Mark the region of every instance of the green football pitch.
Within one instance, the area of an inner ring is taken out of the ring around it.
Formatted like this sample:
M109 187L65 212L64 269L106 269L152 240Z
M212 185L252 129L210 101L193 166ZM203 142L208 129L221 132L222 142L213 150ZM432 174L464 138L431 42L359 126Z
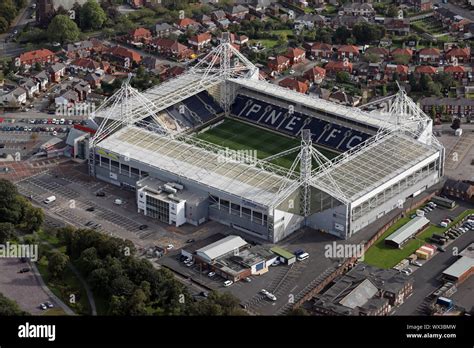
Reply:
M226 118L224 122L218 126L196 136L203 140L234 150L256 150L258 159L262 159L289 149L296 147L300 145L300 140L295 138L291 138L281 135L232 119ZM288 155L274 159L271 163L287 168L290 168L298 152L297 151ZM318 150L330 159L336 157L337 153L317 147Z

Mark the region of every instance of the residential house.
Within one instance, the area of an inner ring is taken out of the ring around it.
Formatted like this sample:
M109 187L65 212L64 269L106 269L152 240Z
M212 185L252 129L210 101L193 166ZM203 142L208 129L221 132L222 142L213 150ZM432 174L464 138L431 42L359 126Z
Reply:
M465 98L445 98L431 97L427 97L420 100L420 106L425 113L430 114L433 107L440 113L445 114L449 116L459 116L457 117L466 116L470 116L474 114L474 100Z
M433 9L433 4L432 0L409 0L409 2L413 7L416 12L424 12L429 11Z
M101 84L102 76L96 73L88 73L84 78L84 80L88 82L91 88L93 88L93 89L101 87Z
M332 75L333 76L337 74L337 72L339 72L344 71L349 73L352 74L353 69L353 65L351 62L347 61L329 61L324 67L328 75Z
M454 47L449 50L445 53L445 58L447 62L453 62L457 61L459 63L469 63L471 59L471 52L469 47L462 48L458 47Z
M364 23L369 23L368 17L360 16L345 15L339 16L340 15L332 17L331 26L335 29L339 27L343 27L351 28L357 24Z
M65 75L66 69L66 65L62 63L56 63L49 67L50 79L50 81L56 83L60 82L61 78Z
M274 57L269 57L267 63L267 64L273 75L274 72L280 73L286 70L290 67L291 63L290 59L284 56L278 55L280 56Z
M339 59L343 59L346 58L352 61L357 60L358 60L360 54L359 51L358 47L353 45L343 45L338 48L337 53Z
M72 59L77 58L82 58L89 57L91 53L94 48L94 44L93 41L89 40L84 40L86 41L81 41L69 44L68 43L65 50L67 56Z
M18 87L13 90L5 95L1 96L2 103L5 105L16 106L20 106L20 104L25 104L27 99L27 92L24 88L20 87Z
M210 33L208 32L199 34L193 36L188 39L188 44L192 46L195 50L200 51L209 46L210 46L212 37Z
M226 13L228 18L233 21L240 21L244 19L249 14L249 10L247 7L240 5L236 5L238 6L233 6L226 9Z
M75 73L80 72L93 73L100 69L101 68L101 64L89 58L80 58L71 62L69 66Z
M32 78L30 78L28 79L19 85L27 91L27 98L32 99L35 97L33 96L39 92L39 83L35 80Z
M449 179L447 179L444 185L443 189L443 193L449 196L454 197L466 201L471 201L474 197L474 183L471 181L464 181Z
M383 26L384 26L387 33L393 35L401 36L405 36L410 34L410 20L406 18L401 19L397 18L386 18L385 17Z
M287 77L279 82L278 85L304 94L307 93L307 92L309 88L308 84L297 79L289 77Z
M80 80L80 81L74 84L72 88L78 94L79 100L79 101L83 101L87 99L88 94L92 93L91 92L91 86L88 81Z
M222 10L216 10L211 13L211 18L216 21L220 21L225 19L227 18L225 12Z
M233 43L238 44L236 45L242 46L246 45L249 41L249 37L248 37L245 35L235 35L233 41Z
M194 20L190 18L184 17L186 18L179 19L176 24L176 27L183 30L193 29L194 30L198 30L200 26L199 23Z
M321 67L315 66L304 72L304 77L309 81L312 83L320 84L324 79L326 75L326 70Z
M38 49L40 50L29 51L21 54L19 58L20 64L24 66L31 66L37 63L42 64L55 62L55 54L51 51L47 49Z
M159 37L165 37L171 34L174 29L174 27L167 23L157 23L155 27L156 36Z
M300 30L304 29L304 28L308 29L312 29L316 27L322 27L324 26L326 22L326 18L324 16L320 15L307 14L303 14L295 19L294 24L295 29Z
M297 47L295 48L288 48L287 52L285 55L286 57L290 59L290 64L293 65L304 61L306 54L306 52L302 49Z
M397 48L391 51L391 55L392 59L395 59L400 56L407 57L408 61L412 61L411 60L413 56L413 52L411 49L405 48Z
M382 61L386 60L389 56L390 53L389 50L383 47L370 47L365 51L365 55L373 55L379 57Z
M385 75L387 80L390 81L394 80L394 76L396 76L397 75L399 80L403 81L407 80L408 76L409 69L408 66L404 65L391 64L387 64L385 68Z
M145 28L141 27L135 29L131 31L129 35L129 39L133 42L137 43L140 42L144 43L150 40L152 36L152 35L151 31Z
M425 63L431 63L438 64L440 59L440 50L436 48L425 48L420 50L418 54L419 60L420 62Z
M353 96L349 94L342 90L338 90L330 94L329 99L327 100L340 104L354 107L360 104L361 98L360 96Z
M55 98L55 104L58 105L62 105L71 103L74 104L79 101L79 96L77 92L73 90L67 90L66 92Z
M316 58L331 59L333 54L333 50L332 45L326 43L316 42L318 43L314 43L311 47L311 55L315 57Z
M180 66L173 66L168 69L167 69L165 74L166 78L167 79L176 77L184 73L185 72L185 68Z
M216 25L211 17L205 14L201 15L197 18L197 19L200 24L201 22L201 25L209 30L214 30L216 27Z
M159 53L177 59L178 61L186 59L190 57L194 52L185 45L180 43L176 40L172 40L167 38L159 38L152 41L152 44Z
M422 75L427 75L432 76L436 74L437 74L437 68L427 65L418 65L420 66L416 66L414 72L418 77Z
M133 64L139 64L142 59L141 55L135 51L121 46L115 46L108 49L105 54L109 59L112 62L116 65L123 68L127 69L127 70L131 68Z
M139 9L143 7L145 3L145 0L126 0L127 4L128 4L134 9Z
M454 79L459 80L461 80L467 77L467 70L463 67L465 66L457 65L453 65L451 66L445 66L444 68L444 72L451 75Z
M44 70L34 76L35 80L39 83L39 89L42 91L46 90L49 82L48 76Z
M343 13L346 15L358 16L371 17L375 15L375 11L372 5L368 3L356 3L352 2L354 3L350 3L343 8Z

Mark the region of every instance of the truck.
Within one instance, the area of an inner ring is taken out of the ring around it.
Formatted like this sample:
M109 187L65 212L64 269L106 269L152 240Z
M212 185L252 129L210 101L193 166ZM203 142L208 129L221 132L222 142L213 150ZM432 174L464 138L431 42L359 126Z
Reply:
M56 201L56 197L54 195L49 197L48 197L43 201L45 204L49 204L55 201Z
M438 297L436 303L445 307L448 309L452 308L453 306L453 300L445 297Z

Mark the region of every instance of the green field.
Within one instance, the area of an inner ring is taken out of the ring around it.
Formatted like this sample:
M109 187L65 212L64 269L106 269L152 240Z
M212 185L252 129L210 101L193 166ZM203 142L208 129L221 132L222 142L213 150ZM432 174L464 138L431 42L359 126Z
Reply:
M378 267L386 269L394 267L396 265L402 260L408 257L416 251L422 245L429 242L430 237L435 233L441 234L468 215L474 213L474 210L466 210L455 219L447 228L431 225L417 236L411 240L401 249L399 249L386 245L384 241L387 237L409 221L411 217L405 217L399 220L386 231L377 241L373 246L369 248L365 254L364 261L366 263ZM409 212L408 216L412 214Z
M296 147L300 145L300 140L291 138L268 131L233 119L225 119L225 122L216 127L198 135L197 137L203 140L234 150L257 150L257 158L262 159L289 149ZM290 168L297 154L297 151L286 156L275 159L271 163L287 168ZM336 156L336 153L323 149L317 149L330 159Z

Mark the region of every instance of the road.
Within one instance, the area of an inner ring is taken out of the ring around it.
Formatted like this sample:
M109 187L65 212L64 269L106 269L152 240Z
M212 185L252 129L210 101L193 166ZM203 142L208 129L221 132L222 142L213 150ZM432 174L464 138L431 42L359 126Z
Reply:
M28 22L32 22L36 20L29 18L35 10L31 9L32 0L28 0L25 7L14 20L8 32L0 35L0 57L10 57L17 56L25 50L15 42L5 42L8 37L16 30L20 33L21 31Z
M418 307L423 303L425 297L433 292L442 285L441 281L439 279L442 272L453 263L457 260L457 256L453 256L453 247L458 247L457 251L461 251L474 241L474 231L468 231L462 235L448 246L445 252L438 253L433 258L420 268L413 273L414 281L414 292L400 307L393 312L394 315L420 315L417 311Z
M445 8L459 15L472 21L474 21L474 11L468 10L470 9L463 8L455 4L449 2L445 4L443 3L439 0L434 0L432 4L437 4L441 7Z

